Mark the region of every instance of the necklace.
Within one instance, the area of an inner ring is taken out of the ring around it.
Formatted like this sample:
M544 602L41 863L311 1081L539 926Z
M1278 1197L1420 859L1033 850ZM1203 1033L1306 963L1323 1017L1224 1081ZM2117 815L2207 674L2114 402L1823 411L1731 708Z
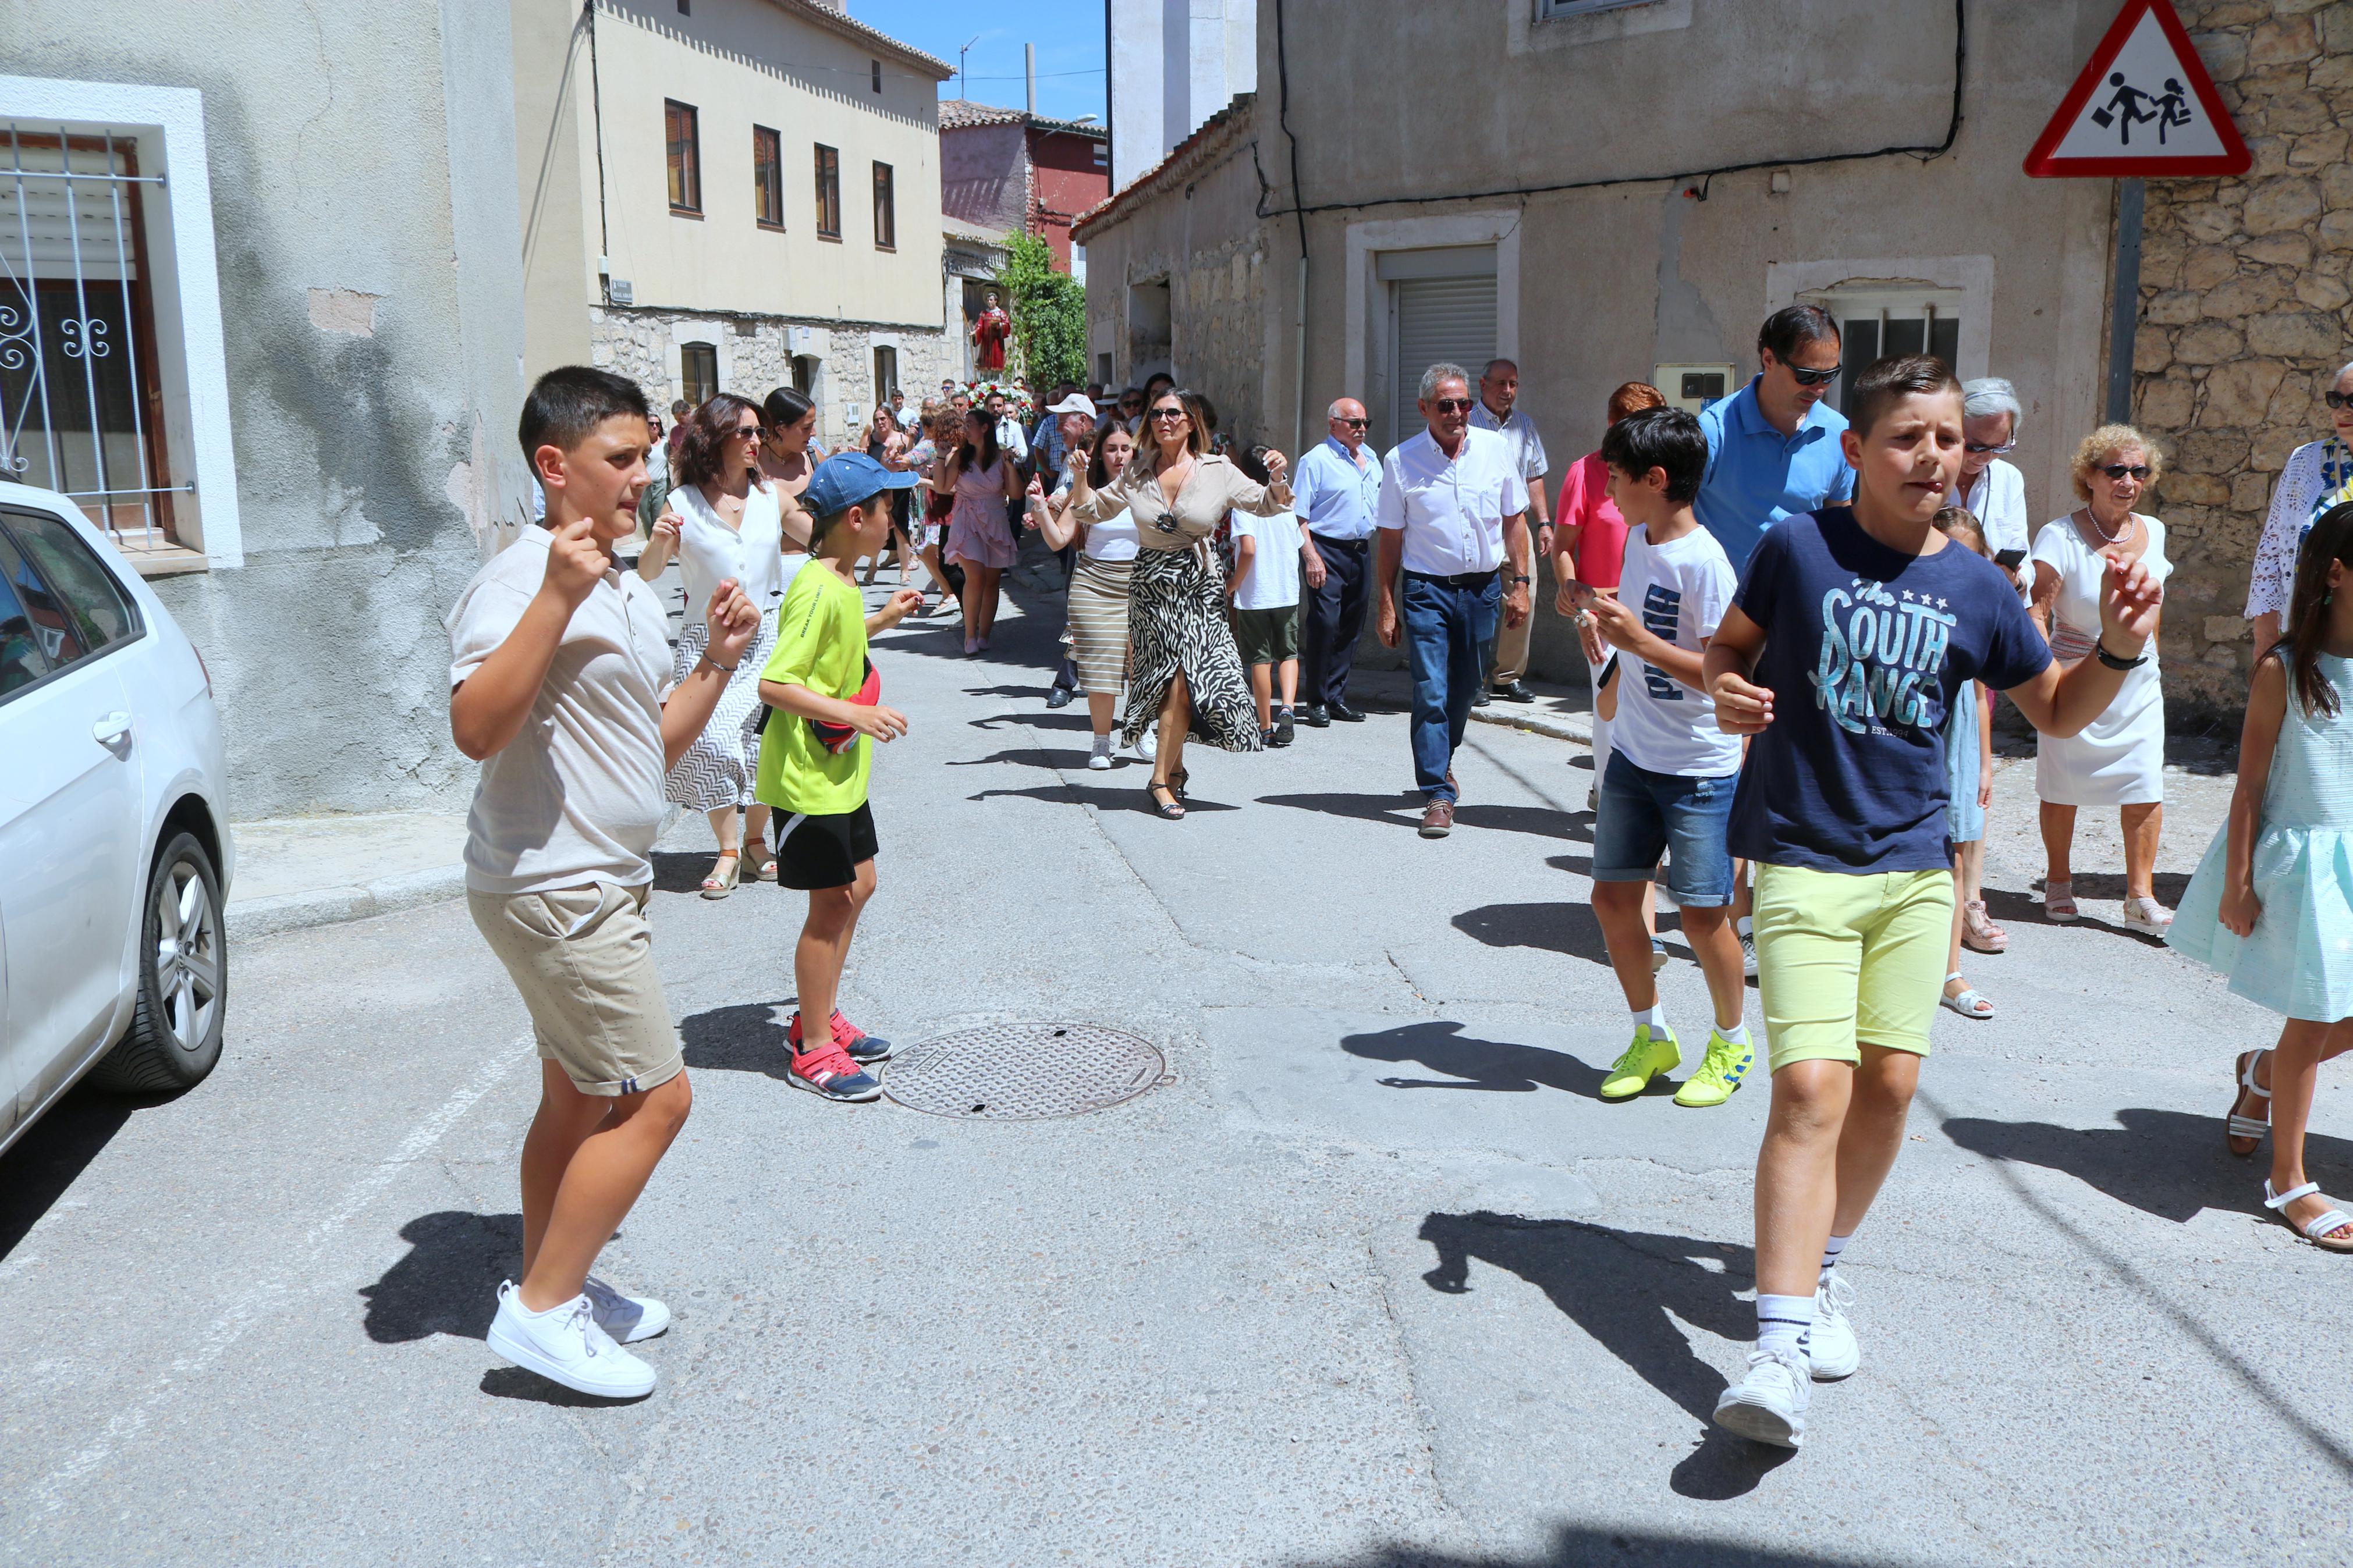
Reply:
M2133 522L2131 514L2127 513L2125 522L2116 532L2111 533L2101 525L2095 514L2087 507L2082 514L2092 529L2105 543L2115 544L2119 542L2129 534Z

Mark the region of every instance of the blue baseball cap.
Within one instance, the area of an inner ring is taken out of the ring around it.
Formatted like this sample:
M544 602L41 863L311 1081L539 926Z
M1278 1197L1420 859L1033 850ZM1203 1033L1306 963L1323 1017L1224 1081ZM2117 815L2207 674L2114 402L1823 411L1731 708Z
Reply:
M893 471L863 452L846 452L828 458L818 466L801 499L805 507L818 519L826 519L863 504L882 491L913 489L920 480L913 471Z

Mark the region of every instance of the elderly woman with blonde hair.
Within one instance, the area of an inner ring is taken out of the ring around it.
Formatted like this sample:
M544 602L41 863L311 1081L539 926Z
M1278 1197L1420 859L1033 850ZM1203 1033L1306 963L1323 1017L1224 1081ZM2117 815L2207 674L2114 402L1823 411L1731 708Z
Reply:
M2078 920L2070 858L2076 814L2080 807L2115 808L2120 815L2126 868L2122 924L2130 931L2162 936L2172 918L2154 897L2153 873L2161 830L2165 727L2163 698L2153 633L2147 652L2128 671L2111 706L2073 738L2039 737L2036 778L2046 859L2045 913L2056 922ZM2153 441L2127 425L2108 425L2084 438L2072 462L2073 487L2084 506L2042 527L2031 548L2036 577L2029 609L2061 662L2106 655L2097 647L2102 579L2111 562L2120 567L2139 560L2160 584L2172 570L2164 552L2164 525L2155 517L2134 510L2162 476L2163 455Z

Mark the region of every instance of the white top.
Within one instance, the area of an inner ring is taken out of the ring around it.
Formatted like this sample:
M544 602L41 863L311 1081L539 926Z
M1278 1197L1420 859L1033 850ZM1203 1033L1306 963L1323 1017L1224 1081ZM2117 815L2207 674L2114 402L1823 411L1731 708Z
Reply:
M665 612L654 589L635 574L609 568L572 616L524 725L504 748L482 763L469 816L465 862L469 889L501 895L555 890L601 882L637 887L651 880L649 853L665 813L660 710L673 686ZM533 524L474 575L446 620L453 653L451 689L462 684L510 635L543 584L553 534Z
M1082 552L1087 558L1104 563L1132 563L1139 553L1138 531L1131 510L1123 510L1112 517L1088 525ZM1066 468L1060 473L1053 493L1059 496L1067 494L1071 485L1069 473Z
M997 420L996 427L997 441L1001 454L1009 455L1016 463L1025 463L1030 455L1029 441L1018 417L1008 412Z
M2022 475L2010 463L1995 458L1979 477L1977 484L1954 501L1974 514L1984 531L1989 550L1997 555L2008 550L2028 551L2030 543L2030 527ZM2031 589L2033 578L2032 560L2022 558L2011 574L2021 589Z
M1609 730L1610 747L1650 772L1690 777L1720 778L1739 772L1742 740L1719 729L1710 697L1651 665L1620 654L1617 712ZM1655 547L1649 543L1646 528L1634 527L1628 532L1619 597L1640 613L1645 630L1685 652L1697 652L1715 632L1738 583L1722 544L1704 527Z
M1526 510L1528 494L1511 446L1499 433L1469 427L1456 456L1450 458L1426 429L1401 442L1384 460L1375 522L1382 530L1401 531L1404 570L1429 575L1444 576L1495 571L1503 560L1503 519Z
M678 560L685 595L685 624L703 626L709 602L719 583L732 576L753 605L765 614L778 602L789 578L782 552L782 507L775 488L755 485L747 494L740 529L728 528L703 496L699 486L683 486L670 496L681 519Z
M1548 470L1546 452L1533 420L1517 405L1500 423L1483 401L1476 401L1468 419L1474 427L1498 432L1511 444L1514 460L1524 479L1543 477Z
M2334 437L2298 447L2290 454L2275 485L2253 563L2245 616L2251 619L2263 615L2285 615L2298 552L2321 500L2353 479L2353 458Z
M1258 518L1238 511L1233 514L1232 533L1237 540L1247 536L1255 542L1250 568L1236 592L1235 603L1237 609L1254 610L1280 609L1298 605L1301 595L1301 532L1294 516L1287 511L1270 518Z

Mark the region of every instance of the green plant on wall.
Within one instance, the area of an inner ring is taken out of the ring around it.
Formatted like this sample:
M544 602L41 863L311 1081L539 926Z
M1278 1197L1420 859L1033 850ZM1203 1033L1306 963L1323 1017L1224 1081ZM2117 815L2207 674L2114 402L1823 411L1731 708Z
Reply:
M1070 275L1052 269L1052 251L1042 237L1022 232L1007 237L1008 259L997 278L1012 319L1015 356L1012 371L1045 389L1065 381L1084 384L1087 371L1084 287Z

